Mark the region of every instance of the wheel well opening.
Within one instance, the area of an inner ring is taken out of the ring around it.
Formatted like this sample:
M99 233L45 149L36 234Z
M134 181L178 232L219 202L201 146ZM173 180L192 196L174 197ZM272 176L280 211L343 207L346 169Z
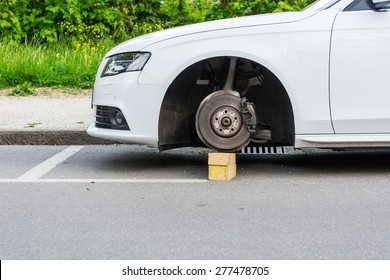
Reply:
M229 67L229 57L215 57L200 61L190 66L180 73L170 85L164 97L160 112L158 133L160 150L188 146L204 146L197 134L195 127L195 118L198 107L204 98L210 94L222 88L226 80ZM256 132L252 135L251 144L266 146L273 145L294 145L295 133L293 111L289 97L284 87L278 78L269 70L256 62L239 57L237 65L234 82L234 89L255 105L258 122Z

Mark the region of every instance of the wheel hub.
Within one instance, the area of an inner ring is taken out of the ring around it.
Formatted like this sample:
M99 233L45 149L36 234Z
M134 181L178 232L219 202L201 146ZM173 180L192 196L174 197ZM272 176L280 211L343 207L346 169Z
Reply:
M232 137L238 133L242 125L242 120L240 112L236 108L229 106L224 106L216 109L212 115L211 120L211 126L214 132L218 135L225 138Z

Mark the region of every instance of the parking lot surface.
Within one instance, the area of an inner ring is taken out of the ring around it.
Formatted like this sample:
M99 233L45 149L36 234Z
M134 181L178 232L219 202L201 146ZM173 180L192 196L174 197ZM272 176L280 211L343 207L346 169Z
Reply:
M128 145L107 145L103 146L0 146L0 259L390 259L390 152L381 150L332 152L326 151L293 152L279 155L237 155L237 177L230 182L207 181L207 149L181 149L163 152L147 147Z

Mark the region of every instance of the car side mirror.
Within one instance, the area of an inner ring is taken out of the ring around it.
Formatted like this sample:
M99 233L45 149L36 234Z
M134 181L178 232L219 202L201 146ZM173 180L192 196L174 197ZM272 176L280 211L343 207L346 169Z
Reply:
M390 0L371 0L375 9L378 10L390 10Z

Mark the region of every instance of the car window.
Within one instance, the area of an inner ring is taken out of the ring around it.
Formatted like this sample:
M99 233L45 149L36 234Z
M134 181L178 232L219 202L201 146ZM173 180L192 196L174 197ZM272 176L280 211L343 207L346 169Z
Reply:
M370 10L374 10L374 8L373 4L371 0L355 0L348 6L343 10L346 11L357 11Z

